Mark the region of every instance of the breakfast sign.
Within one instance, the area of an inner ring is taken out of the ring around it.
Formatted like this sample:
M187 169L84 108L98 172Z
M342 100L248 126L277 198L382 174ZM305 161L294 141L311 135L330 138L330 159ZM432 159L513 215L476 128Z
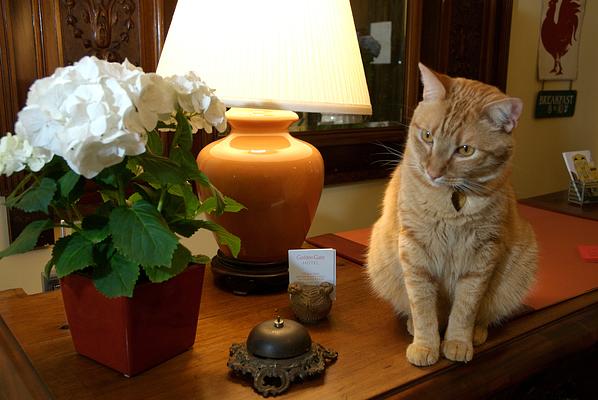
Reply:
M542 5L540 33L540 39L538 49L538 78L542 83L542 89L546 80L557 81L569 81L569 90L553 90L547 91L541 90L538 94L536 102L535 117L540 118L570 117L574 116L577 92L571 89L572 81L577 79L579 46L582 23L585 11L586 0L542 0Z
M536 100L535 117L536 118L572 117L574 115L577 92L576 90L544 90L539 92Z

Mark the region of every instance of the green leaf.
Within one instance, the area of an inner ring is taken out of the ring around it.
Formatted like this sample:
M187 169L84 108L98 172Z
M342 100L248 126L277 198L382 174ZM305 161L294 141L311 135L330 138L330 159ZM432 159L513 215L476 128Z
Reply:
M244 205L229 197L225 196L224 197L224 201L225 205L224 210L226 212L238 212L246 208Z
M176 185L169 188L168 192L176 196L182 197L184 201L185 207L185 213L187 218L193 218L197 214L200 204L199 200L197 196L194 192L190 184L187 183L182 185Z
M82 222L82 229L81 234L87 239L93 243L97 243L101 242L106 239L110 235L110 231L108 223L109 221L108 217L103 216L95 214L85 217Z
M115 246L119 252L133 262L146 266L152 266L169 265L174 251L177 246L178 239L170 230L154 206L145 200L141 200L128 207L122 206L113 210L110 216L109 226Z
M197 175L189 179L192 179L202 186L207 187L212 187L211 183L209 180L209 179L203 172L199 171Z
M48 207L57 189L56 182L52 179L43 177L39 184L31 187L26 191L15 206L16 207L26 212L32 212L41 211L48 214Z
M61 197L65 198L69 198L70 194L77 184L81 178L81 176L70 169L69 171L62 176L58 181L58 185Z
M135 193L137 193L144 199L151 203L156 204L158 203L160 197L160 193L150 186L143 185L137 182L134 182L133 185L139 190Z
M147 153L145 153L137 157L138 162L142 167L145 174L159 182L161 185L182 184L186 182L185 175L185 171L175 162L164 157L154 155Z
M7 208L11 208L15 206L23 195L26 190L24 190L32 179L35 177L35 173L29 173L22 179L19 182L13 190L5 200L5 205Z
M177 127L175 133L172 143L172 148L180 147L182 149L190 153L193 144L192 129L190 124L187 118L181 110L178 110L176 116L177 123Z
M34 221L25 227L19 236L12 242L8 248L0 252L0 259L7 256L23 253L32 250L35 246L41 233L44 231L53 227L53 222L48 219L40 220Z
M170 227L173 231L182 236L189 238L198 230L203 227L203 221L197 220L189 220L183 219L175 222L170 223Z
M129 260L118 252L115 252L109 261L109 265L101 266L94 269L93 279L95 287L108 298L111 298L123 296L132 297L137 280L139 276L139 265Z
M125 158L125 162L118 163L101 171L93 180L100 185L114 188L118 188L118 182L119 178L122 182L128 182L135 176L127 167L129 159Z
M241 243L239 238L226 230L226 229L215 223L210 221L201 221L204 223L202 227L211 231L216 235L216 239L218 243L222 245L226 245L232 253L233 257L237 256L240 250Z
M65 241L67 245L61 244L61 248L60 253L53 255L55 261L57 276L61 278L70 274L75 271L83 269L94 264L93 249L93 243L79 233L76 232L69 236L61 239L60 242Z
M224 196L223 198L224 208L224 212L238 212L246 208L246 207L229 197ZM212 196L203 201L200 207L197 212L199 213L203 212L209 214L210 214L216 210L216 197Z
M190 262L200 264L207 264L211 261L210 257L209 257L205 255L193 255L190 261Z
M217 242L222 245L226 245L230 250L234 257L238 255L241 243L239 238L231 233L221 226L211 221L199 220L181 220L183 221L178 221L171 224L171 228L177 233L181 234L182 236L189 237L199 229L206 229L214 232Z
M163 155L163 146L161 138L159 133L155 130L148 132L148 137L147 146L153 154L159 155Z
M143 199L143 197L140 193L136 192L135 191L128 199L127 197L127 202L131 203L131 204Z
M203 180L206 175L202 175L198 168L196 160L194 156L190 151L179 148L172 148L170 154L170 159L178 164L182 167L186 174L189 180Z
M163 266L145 266L143 267L150 280L153 282L163 282L177 275L185 270L192 258L190 251L186 247L179 243L179 244L173 255L170 266L167 267Z
M167 192L164 197L163 201L163 205L162 214L169 225L172 221L177 221L182 219L186 219L186 207L184 199L180 197L172 195Z
M120 195L118 190L106 189L100 189L99 192L103 201L106 202L111 202L118 203L119 199L119 195Z

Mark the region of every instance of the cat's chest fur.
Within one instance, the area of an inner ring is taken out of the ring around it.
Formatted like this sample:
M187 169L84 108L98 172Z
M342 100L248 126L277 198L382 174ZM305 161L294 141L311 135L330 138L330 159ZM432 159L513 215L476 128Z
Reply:
M451 193L447 192L427 197L407 196L407 200L412 202L400 208L399 217L402 226L408 229L410 233L420 245L419 255L423 266L435 276L440 278L452 280L475 269L477 265L475 261L477 255L492 238L500 237L500 224L493 222L498 220L495 210L488 206L488 199L477 199L469 197L460 210L456 210L451 200Z

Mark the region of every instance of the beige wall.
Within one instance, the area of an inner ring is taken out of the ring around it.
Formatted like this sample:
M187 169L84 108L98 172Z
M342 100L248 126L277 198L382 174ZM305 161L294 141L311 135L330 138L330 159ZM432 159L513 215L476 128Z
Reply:
M324 189L321 199L309 236L370 226L377 217L385 181L377 180L353 184L329 186ZM51 254L50 248L45 248L24 254L13 256L0 260L0 290L11 288L22 288L28 293L36 293L41 291L41 273ZM199 253L211 256L216 253L217 246L211 234L202 230L191 238L182 240L184 244L195 254ZM4 249L8 244L5 211L0 205L0 249Z
M524 111L515 133L517 140L513 181L517 194L520 198L566 189L568 184L568 177L561 152L587 149L592 151L594 158L598 160L598 50L595 45L598 34L598 4L594 1L586 0L586 12L581 31L578 78L573 84L573 89L578 91L575 114L572 118L533 119L536 95L541 88L541 83L537 79L537 55L541 18L541 2L537 0L514 0L510 45L507 91L510 95L522 98L524 105ZM569 88L569 82L546 82L545 90L560 90Z

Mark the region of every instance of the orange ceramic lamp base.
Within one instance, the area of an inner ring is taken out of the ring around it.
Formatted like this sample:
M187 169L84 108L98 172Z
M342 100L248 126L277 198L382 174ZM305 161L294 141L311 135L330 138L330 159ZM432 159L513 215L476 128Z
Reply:
M267 291L286 287L288 280L287 253L289 249L301 247L309 229L317 208L323 185L324 170L322 157L316 148L291 136L288 131L288 126L299 118L291 111L232 108L226 114L232 129L229 135L203 148L197 159L199 167L222 193L242 203L247 208L237 213L227 213L213 219L232 233L241 238L241 249L237 259L231 259L229 249L223 246L212 264L212 269L218 282L237 292ZM200 196L204 199L212 194L208 191L200 189Z

